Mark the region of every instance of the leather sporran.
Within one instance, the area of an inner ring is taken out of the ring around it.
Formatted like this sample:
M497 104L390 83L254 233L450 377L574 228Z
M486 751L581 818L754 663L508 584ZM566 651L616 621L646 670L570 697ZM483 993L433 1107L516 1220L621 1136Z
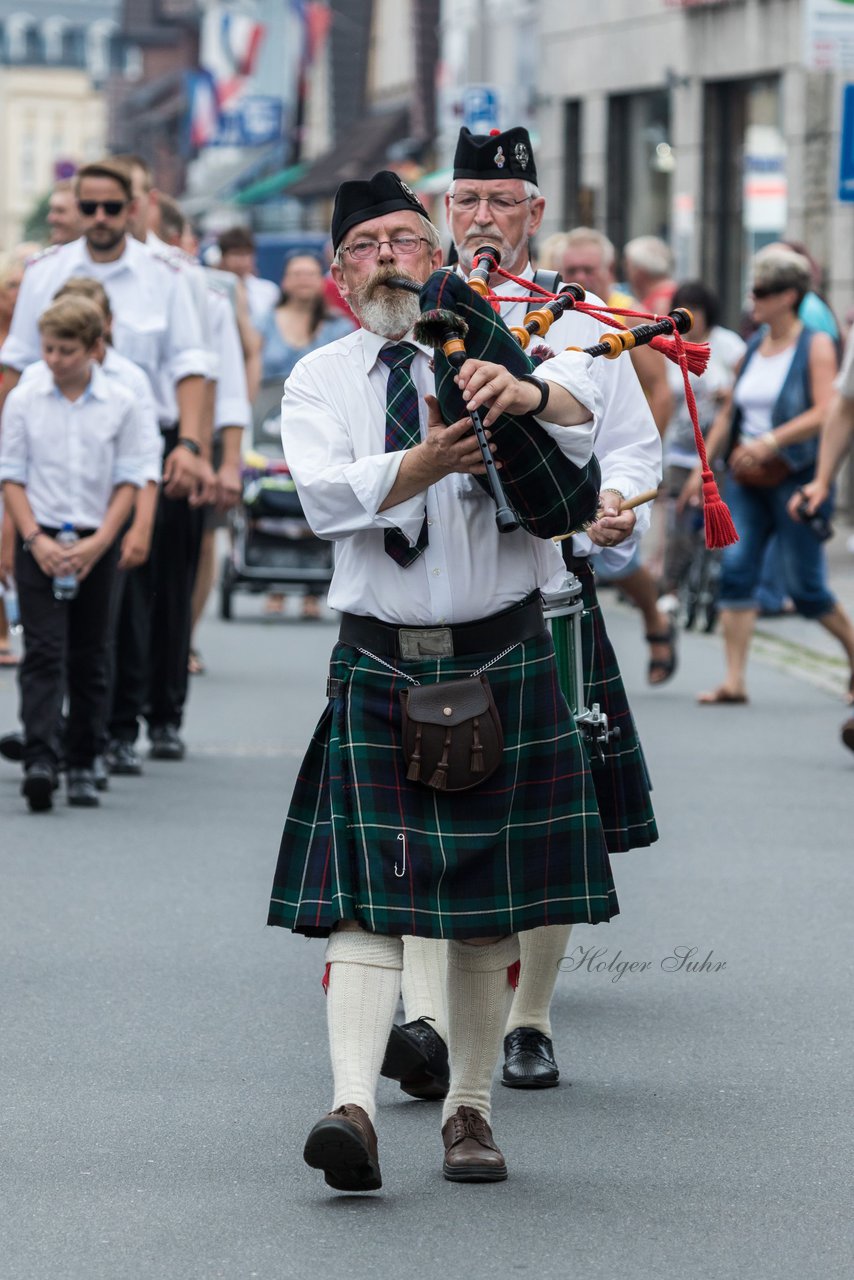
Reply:
M772 488L780 485L793 471L782 455L776 454L765 460L757 461L752 454L738 443L731 452L728 461L730 469L737 482L748 487L765 488Z
M463 791L477 786L493 774L501 762L504 746L502 727L487 676L479 676L404 689L400 693L402 713L402 747L407 766L407 779L441 791Z

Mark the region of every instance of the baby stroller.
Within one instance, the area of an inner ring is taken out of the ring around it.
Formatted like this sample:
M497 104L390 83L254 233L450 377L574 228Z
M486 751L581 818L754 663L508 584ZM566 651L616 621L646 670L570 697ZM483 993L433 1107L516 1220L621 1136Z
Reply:
M226 621L232 618L234 593L241 590L256 593L281 592L296 588L314 595L324 595L332 578L333 546L313 535L304 517L295 485L284 458L280 428L281 382L262 384L255 402L249 449L244 449L242 501L229 515L231 547L223 559L220 580L220 617Z

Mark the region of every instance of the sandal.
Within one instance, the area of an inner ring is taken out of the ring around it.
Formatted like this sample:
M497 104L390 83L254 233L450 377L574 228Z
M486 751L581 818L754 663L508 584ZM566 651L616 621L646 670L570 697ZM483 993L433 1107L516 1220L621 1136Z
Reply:
M697 702L701 705L746 705L749 701L747 694L733 693L724 687L720 687L708 693L702 693L697 696Z
M9 646L0 646L0 668L16 668L20 663L20 659L17 654L13 653Z
M197 650L191 648L189 652L188 661L188 673L191 675L204 675L206 672L206 668L201 656Z
M669 649L669 654L667 658L658 658L650 657L648 665L647 678L650 685L657 686L664 683L673 676L677 668L678 659L676 645L677 631L675 622L671 620L666 633L662 634L645 634L645 639L648 644L668 645Z

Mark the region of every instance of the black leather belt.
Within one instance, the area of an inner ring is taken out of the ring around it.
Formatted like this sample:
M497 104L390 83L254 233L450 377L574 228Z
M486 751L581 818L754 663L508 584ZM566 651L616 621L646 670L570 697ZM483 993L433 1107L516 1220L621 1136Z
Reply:
M413 661L431 657L463 656L486 653L493 653L541 634L545 628L541 595L537 592L519 604L482 620L445 627L401 627L367 616L343 613L338 639L343 643L401 661Z

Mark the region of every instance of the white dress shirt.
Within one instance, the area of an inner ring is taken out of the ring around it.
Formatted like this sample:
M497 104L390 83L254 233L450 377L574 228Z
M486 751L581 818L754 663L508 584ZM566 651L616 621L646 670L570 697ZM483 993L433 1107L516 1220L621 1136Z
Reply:
M214 430L218 431L225 427L249 428L252 420L252 411L248 396L243 351L233 306L227 297L215 287L208 289L208 308L211 341L219 369L216 387L214 414Z
M208 366L206 375L209 380L216 380L219 376L219 359L214 346L209 313L209 295L207 273L204 267L176 245L170 245L149 230L144 244L155 257L159 257L170 266L177 267L184 275L199 324L202 345L206 353Z
M495 503L472 476L453 473L406 501L380 512L379 508L394 484L405 451L384 452L387 368L377 357L389 340L361 329L303 357L287 380L282 405L282 433L285 456L294 477L308 522L319 536L337 542L329 604L335 609L374 616L399 625L446 625L480 619L516 603L537 588L554 590L565 573L561 555L553 541L537 539L522 529L500 535L495 524ZM399 527L414 545L421 529L426 506L429 545L413 565L403 570L385 551L383 529ZM436 391L428 351L421 346L410 370L419 396L422 440L428 427L424 396ZM566 441L577 462L591 457L593 419L586 426L586 446L578 429Z
M159 427L171 426L179 419L174 385L189 375L207 376L210 362L202 344L198 318L191 301L188 284L181 271L132 238L127 238L123 254L113 262L101 263L92 261L85 238L44 253L29 265L24 274L9 333L0 351L0 362L20 371L41 358L41 344L37 321L61 285L72 276L86 276L98 280L107 291L113 315L113 340L116 350L142 368L149 379L157 407Z
M159 483L162 476L162 463L164 448L163 437L158 425L155 404L148 379L140 368L108 346L104 360L100 367L109 381L129 390L136 401L139 411L141 451L145 459L144 468L144 480ZM24 385L36 378L53 380L48 366L41 360L25 368L18 385Z
M93 363L89 385L83 395L73 402L61 394L51 377L33 376L10 391L4 407L0 443L0 481L12 481L25 487L29 503L38 524L51 528L70 523L77 529L96 529L102 524L115 486L128 483L140 488L145 481L146 458L140 443L142 432L139 409L132 392L107 377L98 365Z
M601 469L601 489L616 489L627 499L660 485L662 471L662 449L660 436L629 356L623 355L613 360L602 357L592 360L590 374L601 394L601 406L595 423L593 448ZM596 343L607 327L583 313L570 310L554 323L542 341L558 354L568 346L586 347ZM652 503L636 508L636 524L632 537L616 548L599 548L584 534L573 537L573 548L578 555L605 554L609 571L631 558L637 540L649 527ZM520 325L533 304L508 303L501 305L500 314L508 325ZM495 289L495 293L519 296L523 292L519 285L507 280ZM538 376L552 378L549 360L538 369ZM529 265L522 274L527 279L533 279L533 270ZM605 306L595 295L589 294L587 300Z

